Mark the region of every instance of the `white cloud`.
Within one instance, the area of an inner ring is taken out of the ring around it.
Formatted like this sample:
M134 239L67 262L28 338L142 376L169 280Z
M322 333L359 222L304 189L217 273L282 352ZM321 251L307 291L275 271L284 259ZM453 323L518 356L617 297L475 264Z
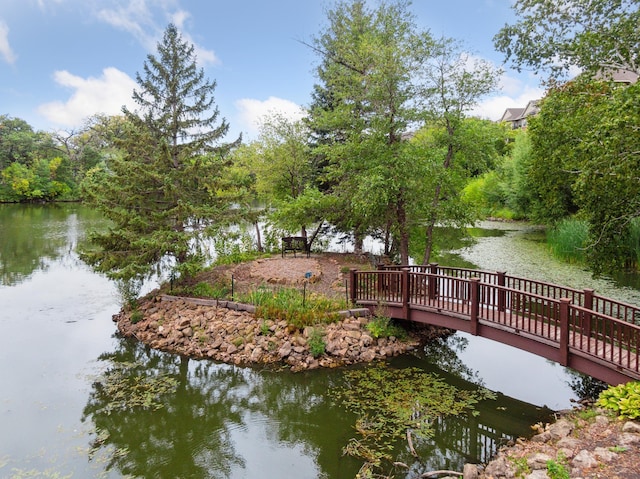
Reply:
M179 29L184 40L194 45L195 53L199 64L217 64L219 60L213 51L205 48L197 44L185 30L185 23L191 16L190 12L180 9L172 10L173 2L161 2L157 5L162 9L159 14L150 10L149 5L155 6L154 2L148 3L144 0L132 0L123 5L113 8L105 8L97 12L98 18L116 28L126 31L132 35L150 52L155 52L157 44L163 31L167 20L175 24ZM161 20L162 26L157 26Z
M545 94L545 90L537 86L527 83L521 79L504 73L499 80L499 88L501 93L488 97L482 101L474 108L470 112L471 115L495 121L499 120L507 108L524 108L529 101L542 98ZM525 78L533 83L539 83L539 79L536 77Z
M16 61L16 56L13 51L9 43L8 35L9 33L9 28L4 22L0 21L0 55L7 63L12 64Z
M304 110L297 104L292 101L272 96L263 101L249 98L237 100L235 104L239 112L238 116L242 131L246 132L249 137L257 136L262 122L268 117L275 114L280 114L292 120L299 120L305 116Z
M105 68L100 78L90 77L86 79L72 74L67 71L56 71L53 79L61 86L74 90L73 94L66 102L58 101L43 104L38 108L38 112L52 122L63 127L76 127L82 124L87 117L99 113L109 115L115 115L121 113L122 106L126 105L129 109L134 109L134 103L132 97L133 90L137 86L134 80L126 74L115 68Z
M545 95L545 89L527 86L516 95L511 96L507 95L498 95L490 97L479 103L479 105L470 112L471 115L495 121L499 120L507 108L525 108L529 101L540 99Z

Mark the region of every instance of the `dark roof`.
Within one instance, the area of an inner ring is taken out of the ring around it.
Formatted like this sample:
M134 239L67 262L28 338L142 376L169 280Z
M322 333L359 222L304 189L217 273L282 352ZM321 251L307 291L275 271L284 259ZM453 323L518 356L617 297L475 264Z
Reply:
M525 108L507 108L499 121L501 122L508 121L515 121L521 118L525 110Z

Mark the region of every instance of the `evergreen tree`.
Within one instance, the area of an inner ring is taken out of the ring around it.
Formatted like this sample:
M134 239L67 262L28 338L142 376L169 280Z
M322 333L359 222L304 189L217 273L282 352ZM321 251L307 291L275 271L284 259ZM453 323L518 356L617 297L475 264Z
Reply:
M240 143L240 138L231 143L220 143L230 127L221 117L212 97L217 83L205 79L203 70L197 68L193 45L183 40L176 27L170 24L157 48L159 56L149 55L144 64L143 75L137 74L138 89L132 94L139 108L134 112L124 109L125 121L121 132L115 140L120 152L108 160L105 168L92 170L85 181L84 193L89 202L97 206L114 224L107 232L96 232L90 236L97 250L84 252L83 258L100 271L108 273L110 277L125 280L140 279L154 272L190 275L202 265L206 252L204 241L214 228L230 220L233 197L226 193L223 171L227 165L227 153Z

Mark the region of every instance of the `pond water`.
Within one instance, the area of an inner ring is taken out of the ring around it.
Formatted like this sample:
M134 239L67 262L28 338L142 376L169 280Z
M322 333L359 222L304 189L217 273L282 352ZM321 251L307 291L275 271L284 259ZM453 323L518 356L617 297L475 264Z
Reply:
M111 478L127 477L162 478L233 478L282 477L340 479L354 477L361 463L341 453L353 433L355 416L336 403L330 391L343 384L343 370L317 371L296 374L268 369L238 367L206 361L197 361L156 351L118 336L111 316L119 311L120 298L113 283L92 271L78 259L76 249L89 228L99 227L103 221L92 211L75 204L51 206L0 205L0 477ZM449 419L435 423L435 438L415 442L421 459L416 461L408 452L405 444L399 444L395 453L411 470L396 473L396 477L413 477L432 469L461 469L465 462L486 461L502 441L531 433L530 424L547 419L552 410L570 407L579 379L563 368L529 354L478 338L457 334L424 350L389 361L393 367L416 367L433 372L460 388L474 389L482 385L498 393L496 399L479 403L477 417ZM486 269L524 270L501 262L485 237L507 241L512 233L491 233L460 253L464 259ZM167 395L148 392L147 408L131 407L130 399L146 386L155 384L156 392L169 379L174 387ZM507 254L513 258L524 254L515 248Z

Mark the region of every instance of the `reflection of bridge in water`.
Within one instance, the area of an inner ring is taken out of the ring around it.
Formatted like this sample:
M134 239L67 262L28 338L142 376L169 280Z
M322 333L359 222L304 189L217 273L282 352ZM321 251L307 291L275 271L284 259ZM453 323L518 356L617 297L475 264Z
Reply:
M517 419L512 423L513 418L506 419L504 411L494 408L494 412L486 410L481 410L478 416L440 418L434 421L433 426L440 443L450 451L454 451L461 455L466 462L487 463L500 447L523 436L530 436L532 432L530 425L540 421L541 411L534 406L522 403L526 409L535 411L538 415L526 415L519 419L530 418L526 425L520 424ZM551 414L550 410L547 419ZM510 402L515 400L510 398Z
M444 267L434 264L425 266L388 266L375 271L350 271L350 298L353 303L374 309L382 305L390 317L449 328L492 339L541 356L611 384L617 384L640 379L640 365L637 348L640 343L640 308L597 295L592 289L579 290L543 282L496 273L469 269Z
M500 447L520 437L530 437L533 432L531 426L539 422L551 422L554 411L545 406L541 407L498 393L496 398L482 401L475 408L477 415L449 416L435 419L432 424L437 440L429 444L432 449L420 457L434 456L433 468L443 468L443 456L450 456L452 452L460 456L461 463L446 465L454 469L463 466L465 462L478 463L487 463ZM469 390L477 389L477 385L456 375L439 369L433 371L448 383L453 384L460 389Z

